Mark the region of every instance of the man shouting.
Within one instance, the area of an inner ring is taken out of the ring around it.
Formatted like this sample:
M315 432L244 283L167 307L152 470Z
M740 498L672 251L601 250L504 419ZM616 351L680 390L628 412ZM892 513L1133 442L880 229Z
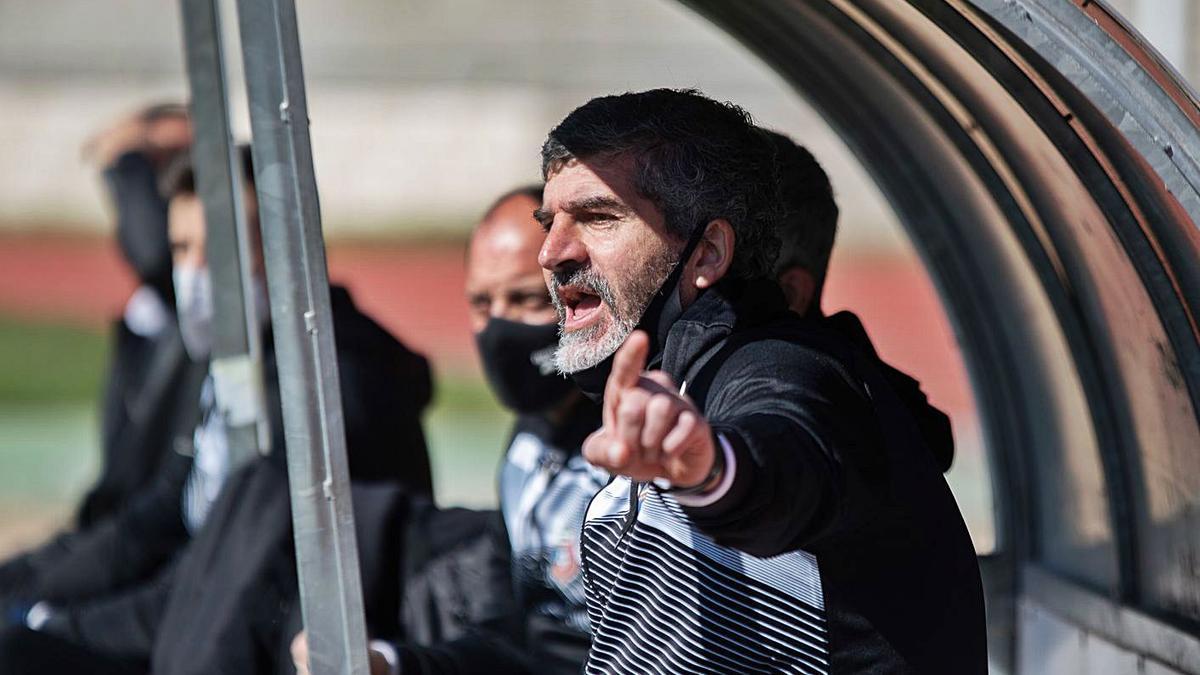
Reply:
M537 215L548 233L539 257L561 322L556 364L602 404L603 426L583 444L586 459L618 476L589 506L581 542L593 642L588 672L986 672L982 587L968 533L910 403L895 393L872 350L839 334L818 312L804 318L790 312L772 273L783 216L775 146L740 108L687 91L658 90L594 99L568 115L550 134L542 150L545 200Z

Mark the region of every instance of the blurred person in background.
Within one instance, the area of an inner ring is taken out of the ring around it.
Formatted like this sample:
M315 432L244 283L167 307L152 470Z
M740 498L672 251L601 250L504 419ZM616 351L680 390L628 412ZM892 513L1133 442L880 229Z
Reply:
M831 253L836 233L839 212L828 176L811 153L785 135L771 130L764 130L775 151L775 161L779 182L781 205L785 212L777 231L781 244L774 268L774 274L784 292L789 308L801 316L821 313L821 300Z
M28 628L13 627L0 634L0 673L156 673L269 672L275 669L285 620L299 597L280 403L266 295L249 147L240 151L246 184L245 202L252 246L257 319L264 336L265 405L271 431L270 451L236 467L232 463L211 375L202 387L190 456L176 455L156 481L156 489L137 498L113 520L115 526L92 534L88 546L71 557L79 578L69 592L38 585L39 603L29 612ZM428 364L355 307L345 289L332 288L331 297L351 479L399 485L411 494L432 496L431 474L420 417L433 392ZM211 351L214 320L212 285L206 262L206 225L189 158L181 155L164 173L175 296L183 344L193 360L205 360Z
M184 105L158 104L146 108L95 135L84 148L85 157L101 171L114 212L118 249L139 283L113 327L112 352L101 400L101 472L78 508L74 529L56 536L47 543L0 566L0 596L5 606L5 621L22 621L39 578L65 574L60 565L84 540L81 536L119 512L135 495L148 490L157 469L175 451L188 452L200 386L207 371L207 360L192 361L185 352L176 323L170 252L167 233L167 204L157 188L161 172L191 143L191 126Z
M832 248L835 238L839 212L828 176L810 152L783 134L769 130L765 132L774 148L783 216L777 231L781 242L780 251L774 267L774 274L792 311L811 318L822 317L821 302ZM875 359L883 374L914 418L941 471L948 472L953 461L955 449L950 419L945 413L930 404L918 381L880 359L860 319L850 311L841 311L824 318L831 328Z
M600 425L599 409L554 367L553 356L558 340L557 316L536 257L546 234L531 214L541 205L541 186L529 186L501 195L486 212L468 243L466 289L471 325L489 386L504 406L518 415L498 477L502 520L491 529L492 547L477 547L468 559L459 559L456 571L434 565L405 580L404 642L373 642L370 656L373 675L439 675L478 673L580 673L588 654L590 635L580 563L580 531L589 501L608 481L608 475L584 462L579 450L584 439ZM444 628L427 626L443 614L477 613L480 597L489 598L493 613L484 618L484 625ZM307 673L308 643L302 632L292 646L297 671ZM457 587L430 593L429 585ZM511 590L516 597L513 606L504 596ZM453 598L472 595L470 603Z
M185 359L176 324L171 258L167 234L167 204L157 187L162 171L191 144L191 128L185 105L176 104L152 105L93 138L85 148L85 156L101 169L116 216L117 243L139 282L115 328L114 358L104 399L102 447L105 451L99 480L88 494L79 512L79 523L83 528L118 510L152 476L164 448L186 442L198 387L206 369L204 360Z

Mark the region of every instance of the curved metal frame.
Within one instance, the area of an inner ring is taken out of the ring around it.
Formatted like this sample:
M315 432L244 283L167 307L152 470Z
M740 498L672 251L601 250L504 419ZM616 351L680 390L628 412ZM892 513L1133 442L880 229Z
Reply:
M1200 114L1193 95L1136 36L1099 3L1058 0L909 0L817 0L794 2L695 0L689 3L771 65L821 111L876 179L912 236L946 303L964 350L991 449L996 485L1001 555L989 563L991 646L1000 666L1015 664L1016 591L1064 584L1139 621L1101 620L1098 613L1075 612L1071 622L1107 639L1175 667L1200 671L1194 627L1176 615L1155 620L1144 587L1154 561L1146 559L1144 452L1156 443L1199 446L1200 361L1200 248L1197 169ZM1103 472L1116 556L1111 584L1070 577L1066 569L1026 572L1049 563L1038 545L1047 514L1062 505L1037 500L1038 473L1079 421L1046 414L1044 406L1076 385L1031 371L1057 366L1053 334L1065 345ZM1051 306L1056 325L996 326L998 316L1023 316L1021 309ZM1169 542L1163 554L1196 555L1200 541ZM1131 289L1125 310L1114 299L1115 286ZM1146 624L1161 627L1158 641L1144 640ZM1120 626L1141 626L1137 634L1120 635ZM1163 411L1147 410L1161 396ZM1147 370L1157 379L1137 380Z

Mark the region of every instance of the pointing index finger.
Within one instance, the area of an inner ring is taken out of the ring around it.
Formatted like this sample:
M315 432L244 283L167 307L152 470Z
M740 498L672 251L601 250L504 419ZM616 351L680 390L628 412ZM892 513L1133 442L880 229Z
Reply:
M644 370L649 349L648 337L644 331L637 330L631 333L615 354L612 369L606 382L603 411L605 426L611 426L615 421L615 413L622 391L637 386L642 372Z
M616 353L607 386L622 389L632 388L637 386L641 375L645 368L649 348L648 335L643 331L636 329L625 341Z

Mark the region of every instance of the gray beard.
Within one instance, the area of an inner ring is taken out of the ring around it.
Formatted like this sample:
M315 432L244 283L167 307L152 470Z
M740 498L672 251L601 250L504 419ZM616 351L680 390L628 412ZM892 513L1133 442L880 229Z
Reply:
M619 318L613 321L611 316L589 328L567 333L560 332L560 338L554 357L556 369L562 374L566 375L588 369L598 364L615 352L635 328L637 322Z
M559 342L554 356L555 366L561 374L567 375L594 367L616 352L636 327L650 302L677 263L669 251L663 251L638 269L643 273L631 280L622 298L618 298L611 285L590 267L578 270L565 279L551 279L550 294L558 315L560 330ZM579 285L596 293L601 299L603 306L608 308L607 316L595 325L568 333L562 331L567 310L557 295L558 285Z

